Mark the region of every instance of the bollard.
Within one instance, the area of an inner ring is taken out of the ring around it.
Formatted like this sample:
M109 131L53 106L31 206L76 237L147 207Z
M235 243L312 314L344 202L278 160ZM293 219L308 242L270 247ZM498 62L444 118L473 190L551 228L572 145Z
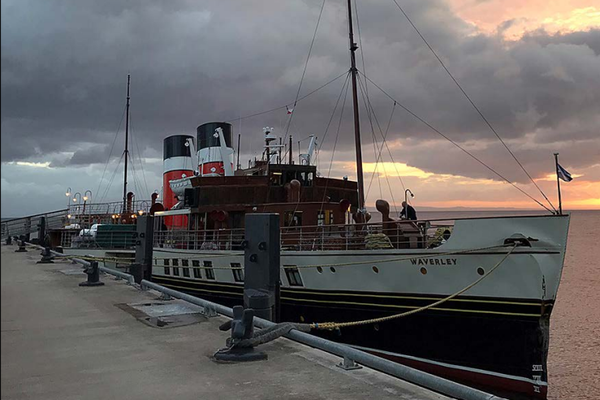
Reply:
M253 309L257 317L263 318L275 322L279 322L280 273L280 238L279 215L275 214L258 213L245 215L245 239L242 245L245 251L244 260L244 307Z
M14 252L27 252L25 244L25 241L21 239L21 240L18 241L18 244L19 248Z
M45 264L54 263L52 254L50 248L51 247L45 247L42 251L41 256L42 254L42 258L41 260L36 263L38 264Z
M100 281L99 275L100 271L99 270L97 261L93 261L83 270L87 275L87 281L79 283L79 286L101 286L105 284Z
M222 324L219 328L222 332L231 329L231 337L226 340L227 347L216 352L214 358L219 361L239 362L263 360L268 358L266 353L255 351L254 346L250 345L246 345L243 347L235 346L242 341L248 341L252 339L254 335L254 311L251 309L245 309L241 306L233 306L233 319Z

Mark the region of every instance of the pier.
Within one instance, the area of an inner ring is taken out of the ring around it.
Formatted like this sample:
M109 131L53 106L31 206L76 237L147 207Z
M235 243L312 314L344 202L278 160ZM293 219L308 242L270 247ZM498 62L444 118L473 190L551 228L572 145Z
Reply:
M3 399L145 399L152 398L203 399L235 399L242 398L275 399L283 398L312 399L448 399L442 395L367 368L349 371L336 367L340 358L284 338L260 346L260 350L268 353L268 360L248 363L219 363L211 359L216 350L224 346L229 333L219 331L218 326L229 319L224 317L200 318L193 323L161 328L144 323L127 309L127 305L160 302L159 293L152 291L141 291L107 275L101 276L105 285L100 287L79 287L86 278L78 265L56 259L54 264L35 264L40 259L39 250L28 247L28 253L15 253L17 246L2 245L1 263L2 351L1 390Z

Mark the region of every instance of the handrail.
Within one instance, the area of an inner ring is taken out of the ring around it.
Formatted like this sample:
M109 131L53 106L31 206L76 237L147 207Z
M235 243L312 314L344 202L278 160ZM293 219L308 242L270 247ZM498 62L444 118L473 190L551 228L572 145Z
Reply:
M10 219L4 220L0 223L4 224L12 222L23 219L32 218L43 216L46 216L50 214L57 214L62 212L66 212L69 210L67 209L60 209L62 210L51 211L43 213L35 214L21 217L17 217Z
M135 286L135 280L133 275L129 274L116 270L102 266L98 265L98 269L103 272L123 279L127 280L129 285ZM91 264L90 262L79 258L73 257L68 256L62 253L57 252L53 250L49 250L51 254L58 257L71 260L85 267L89 267ZM27 242L23 242L27 245L42 250L46 249L44 247L39 245Z

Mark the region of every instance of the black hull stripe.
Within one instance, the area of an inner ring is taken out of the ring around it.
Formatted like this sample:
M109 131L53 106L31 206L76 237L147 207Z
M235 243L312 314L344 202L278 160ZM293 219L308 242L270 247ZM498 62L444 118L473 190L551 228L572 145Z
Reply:
M287 304L300 303L316 303L327 304L329 308L333 304L342 305L359 306L363 308L366 307L374 307L398 309L414 309L421 308L418 306L407 306L370 303L364 303L344 301L321 300L307 299L298 299L281 297L282 300L287 300ZM473 313L486 314L503 315L525 317L532 317L539 318L542 314L532 314L508 312L492 311L479 310L459 309L435 307L426 310L429 311L439 311L454 312Z

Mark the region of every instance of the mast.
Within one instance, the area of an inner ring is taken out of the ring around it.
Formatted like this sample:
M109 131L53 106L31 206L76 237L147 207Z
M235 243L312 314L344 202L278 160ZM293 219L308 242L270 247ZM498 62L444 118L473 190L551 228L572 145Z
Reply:
M123 213L125 213L127 209L127 204L126 206L127 198L127 181L128 159L128 145L129 123L129 119L130 97L130 74L128 74L127 83L127 89L126 112L125 134L124 165L124 173L123 196Z
M355 53L358 47L354 40L353 34L352 15L351 0L348 0L348 11L349 33L349 37L351 57L351 66L352 92L354 117L355 139L356 162L357 166L358 199L358 211L360 212L365 208L364 187L363 174L362 157L359 114L357 88L357 73Z

